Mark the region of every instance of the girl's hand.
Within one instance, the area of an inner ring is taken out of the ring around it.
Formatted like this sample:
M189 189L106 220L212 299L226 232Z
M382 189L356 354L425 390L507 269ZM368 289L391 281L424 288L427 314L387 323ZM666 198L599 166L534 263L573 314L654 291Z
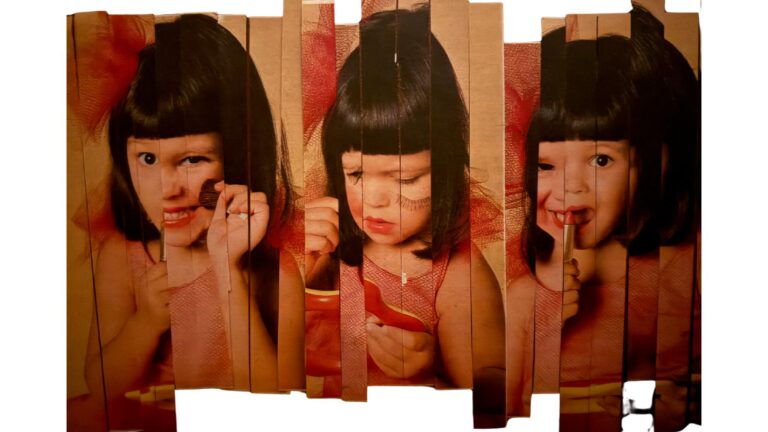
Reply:
M332 253L337 248L339 241L339 230L338 199L331 197L322 197L309 202L305 206L305 272L308 281L313 279L313 270L317 262L321 255Z
M165 262L158 262L147 270L141 277L138 282L138 286L136 292L137 297L136 302L137 306L136 317L144 326L154 330L157 334L161 334L170 328L169 304L170 292L167 283L167 266Z
M563 298L562 321L564 324L567 319L574 317L578 312L579 292L581 288L581 283L578 277L580 273L578 267L577 259L573 258L570 260L564 262L563 273Z
M305 206L305 249L307 254L315 253L319 254L332 253L336 248L339 241L339 230L338 199L331 197L322 197L309 202Z
M207 245L209 253L214 263L227 263L230 268L236 268L242 257L246 252L255 248L265 236L269 221L270 213L266 195L261 192L254 192L248 193L248 188L244 185L226 185L223 181L215 184L215 190L221 192L207 234ZM250 236L249 233L249 219L250 221ZM250 217L249 214L249 201L250 203Z
M413 332L401 329L397 327L382 325L381 321L375 316L371 316L366 321L368 352L375 363L386 375L395 378L409 378L417 376L433 367L435 344L434 336L425 332Z

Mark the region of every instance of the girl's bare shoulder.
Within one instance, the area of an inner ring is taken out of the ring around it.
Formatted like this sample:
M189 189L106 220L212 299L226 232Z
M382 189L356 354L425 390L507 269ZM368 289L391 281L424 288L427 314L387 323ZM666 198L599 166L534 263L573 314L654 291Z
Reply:
M118 290L122 291L131 287L131 260L130 243L121 233L113 233L108 236L98 245L98 249L94 254L96 257L96 286L98 291L108 291L113 292Z
M438 311L442 309L442 305L448 306L459 303L471 301L472 291L481 298L484 292L496 292L500 291L498 282L490 266L478 247L471 243L457 248L450 256L442 285L439 290L437 296Z

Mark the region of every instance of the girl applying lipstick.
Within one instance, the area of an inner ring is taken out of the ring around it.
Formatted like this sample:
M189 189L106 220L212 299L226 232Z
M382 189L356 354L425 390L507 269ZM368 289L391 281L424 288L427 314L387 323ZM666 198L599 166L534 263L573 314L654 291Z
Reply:
M690 323L693 284L656 284L663 272L675 271L667 263L689 257L696 237L696 168L698 164L698 84L690 66L674 46L664 39L661 25L647 10L635 5L632 14L632 40L621 36L602 36L594 40L567 41L563 27L545 35L542 40L541 103L531 122L527 137L525 185L529 199L524 247L531 273L510 283L506 292L514 308L509 311L508 343L519 348L511 363L523 376L511 370L512 415L525 414L530 393L561 393L561 430L617 430L620 423L622 382L630 371L657 371L656 333L642 334L635 330L646 328L627 318L630 313L656 323L653 311L662 309ZM679 371L688 369L687 337L679 337L688 327L669 338L659 326L658 345L667 344L663 367L678 370L677 383L691 380ZM650 342L652 353L632 349L634 341ZM566 231L573 231L573 257L567 257ZM686 354L673 359L674 345L683 345ZM636 379L657 379L652 372ZM672 260L659 259L660 252L668 253ZM657 403L657 407L670 403L674 396Z

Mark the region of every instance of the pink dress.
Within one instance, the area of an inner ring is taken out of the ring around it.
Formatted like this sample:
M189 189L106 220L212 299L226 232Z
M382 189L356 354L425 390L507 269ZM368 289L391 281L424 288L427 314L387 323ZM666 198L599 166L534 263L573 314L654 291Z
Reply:
M449 254L445 253L433 262L432 271L409 279L403 284L401 275L395 275L381 268L365 256L363 267L353 267L342 264L340 289L341 301L341 320L342 398L349 400L365 400L365 385L434 385L434 370L408 379L391 378L379 369L367 353L365 320L372 315L372 306L366 299L362 273L364 269L366 279L378 287L383 302L417 318L422 322L427 332L435 334L438 321L435 305L436 296L444 278L448 266Z
M171 326L170 331L163 336L154 361L150 366L148 376L151 383L175 383L176 388L199 388L204 387L231 388L233 384L233 374L229 346L224 325L224 317L221 309L217 285L212 268L208 268L194 280L184 285L172 288L169 305ZM147 254L141 242L129 242L129 253L133 273L137 280L153 263L151 257Z
M229 345L217 285L212 268L208 268L194 280L184 285L172 289L169 306L170 310L171 330L173 337L173 361L177 388L202 388L206 387L233 388L233 371Z
M580 291L579 312L560 329L559 320L563 294L537 284L534 326L534 379L547 384L534 387L538 393L542 387L561 394L561 412L565 415L571 413L561 426L562 430L574 431L600 427L615 429L621 416L621 385L623 380L672 380L683 384L691 380L688 370L693 286L693 248L689 244L664 250L670 257L662 267L658 254L630 257L627 277L600 285L584 285ZM678 413L669 412L666 417L679 417ZM664 400L657 400L657 409L663 406ZM625 363L625 322L627 360Z

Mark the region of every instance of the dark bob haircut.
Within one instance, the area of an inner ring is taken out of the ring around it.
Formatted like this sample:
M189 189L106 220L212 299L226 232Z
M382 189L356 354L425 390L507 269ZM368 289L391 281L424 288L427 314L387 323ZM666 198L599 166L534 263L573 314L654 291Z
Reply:
M561 28L543 36L541 54L541 103L531 122L527 138L525 183L529 199L524 246L531 266L539 259L548 259L555 241L536 225L536 207L539 143L547 141L584 140L628 140L635 153L634 163L637 169L637 189L624 217L612 232L628 249L630 256L649 252L661 245L670 245L691 240L696 233L699 189L699 87L697 79L687 61L673 45L664 39L662 24L645 9L636 5L631 12L632 39L621 36L604 36L594 40L565 41L565 29Z
M336 101L325 116L322 137L322 148L328 179L328 193L339 200L340 234L339 257L350 266L362 263L362 243L365 235L356 225L351 215L345 191L341 157L344 152L359 151L365 154L384 155L411 154L431 149L432 206L431 227L432 236L428 248L414 252L419 258L431 258L454 247L465 234L467 213L468 122L466 109L456 77L446 52L430 31L429 8L424 6L411 10L398 10L379 12L360 22L360 44L347 58L338 75Z
M223 145L224 179L228 184L247 184L252 191L265 192L272 212L282 217L270 217L270 226L287 215L291 200L282 140L278 142L267 97L259 75L249 55L234 36L213 18L205 15L183 15L174 21L155 25L155 42L141 51L136 75L126 94L113 109L109 123L109 142L113 166L111 181L112 208L118 229L130 240L146 241L158 238L159 232L148 219L131 182L126 150L128 137L159 139L195 134L220 133Z

